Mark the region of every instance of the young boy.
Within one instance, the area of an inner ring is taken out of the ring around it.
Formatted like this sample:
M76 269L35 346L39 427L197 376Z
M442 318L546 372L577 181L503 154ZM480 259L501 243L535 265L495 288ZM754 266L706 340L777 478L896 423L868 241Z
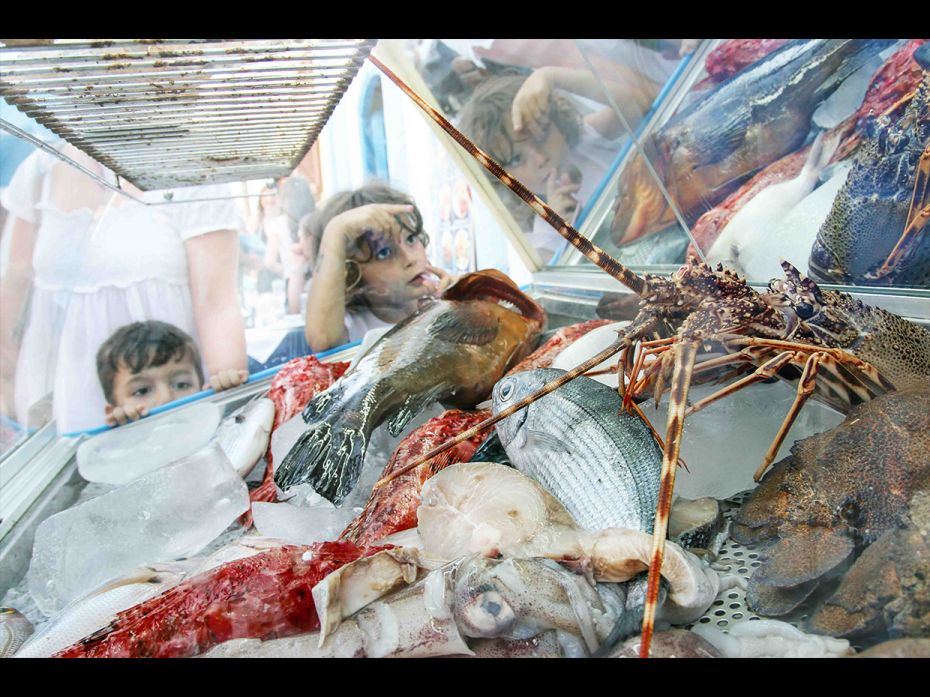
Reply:
M149 320L120 327L98 350L96 360L98 376L107 401L105 409L106 423L111 426L121 425L148 415L150 409L198 392L203 388L204 378L200 353L192 338L177 327L161 321ZM210 386L219 391L242 383L248 376L247 371L229 370L210 377Z

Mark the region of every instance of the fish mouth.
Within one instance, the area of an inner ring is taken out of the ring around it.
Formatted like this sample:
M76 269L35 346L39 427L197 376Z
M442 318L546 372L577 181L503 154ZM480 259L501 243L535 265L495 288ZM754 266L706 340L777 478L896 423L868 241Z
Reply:
M534 301L517 287L511 279L501 272L494 269L488 269L464 275L442 295L446 300L480 300L495 303L520 315L540 329L544 326L546 319L543 309Z

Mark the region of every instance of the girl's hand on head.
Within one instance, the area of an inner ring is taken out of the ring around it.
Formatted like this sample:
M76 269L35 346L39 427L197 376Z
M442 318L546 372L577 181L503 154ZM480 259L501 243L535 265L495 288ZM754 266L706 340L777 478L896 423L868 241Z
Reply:
M514 98L512 108L513 129L515 133L522 134L528 131L536 139L541 140L545 135L545 131L549 124L549 113L553 87L552 82L545 69L538 69L531 74L521 86Z
M344 250L354 243L357 238L369 231L391 231L398 227L398 222L394 216L412 211L414 206L406 204L370 204L348 210L332 218L325 228L321 247L325 244L332 252L332 244Z
M105 409L106 419L106 424L111 427L125 425L131 421L135 421L148 415L148 408L144 406L139 407L131 404L120 407L114 407L111 405L106 405Z
M248 380L249 374L247 370L239 369L224 369L209 377L209 385L216 393L242 384Z

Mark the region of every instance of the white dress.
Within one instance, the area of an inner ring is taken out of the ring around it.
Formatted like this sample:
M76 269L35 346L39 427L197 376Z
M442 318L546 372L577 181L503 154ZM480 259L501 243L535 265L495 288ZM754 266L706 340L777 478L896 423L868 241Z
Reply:
M105 400L96 372L96 353L102 343L120 327L133 322L153 319L168 322L188 333L199 344L193 312L184 242L198 235L225 229L240 230L241 220L233 200L182 203L191 199L232 195L227 184L174 189L171 205L147 206L115 193L105 197L106 205L63 212L51 204L51 170L60 160L38 150L22 163L2 196L2 203L12 214L39 226L33 255L34 285L28 319L18 359L15 389L17 419L26 424L27 409L50 392L54 392L53 411L60 434L97 427L103 424ZM141 194L144 201L163 202L164 192L154 191Z

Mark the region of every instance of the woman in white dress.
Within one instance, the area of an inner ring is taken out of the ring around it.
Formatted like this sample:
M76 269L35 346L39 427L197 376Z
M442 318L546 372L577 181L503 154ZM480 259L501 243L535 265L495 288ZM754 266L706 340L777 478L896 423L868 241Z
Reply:
M36 151L20 165L1 201L10 212L10 258L3 272L0 313L0 369L4 412L14 413L19 423L29 425L29 409L52 391L54 416L60 433L96 427L103 423L105 401L93 360L98 348L116 329L131 322L155 319L171 323L191 335L200 347L206 373L214 389L226 389L247 379L244 325L239 310L237 276L239 216L226 185L190 187L174 190L171 204L145 205L114 192L47 153ZM124 183L127 189L147 203L165 203L165 191L142 192ZM67 155L91 169L105 170L71 145L62 146ZM193 199L221 198L225 200L184 203Z

